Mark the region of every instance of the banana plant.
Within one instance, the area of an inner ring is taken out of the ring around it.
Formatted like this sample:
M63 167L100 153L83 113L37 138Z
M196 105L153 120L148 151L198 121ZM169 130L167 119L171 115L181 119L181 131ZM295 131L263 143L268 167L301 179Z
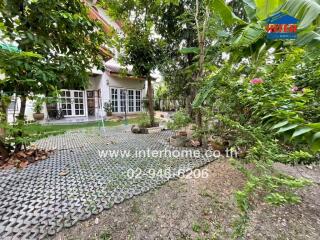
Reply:
M301 46L320 44L320 33L319 29L320 25L320 0L247 0L243 0L245 7L244 6L249 21L244 25L240 26L240 28L236 33L236 37L233 42L233 48L246 47L250 47L261 39L262 45L266 42L265 38L266 32L264 26L264 20L276 12L281 11L300 20L298 24L298 38L293 44Z

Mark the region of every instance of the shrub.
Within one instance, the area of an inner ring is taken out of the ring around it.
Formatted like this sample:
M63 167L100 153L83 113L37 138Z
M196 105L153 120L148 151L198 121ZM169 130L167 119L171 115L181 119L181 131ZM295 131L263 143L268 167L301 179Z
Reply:
M168 128L176 131L184 127L187 127L190 122L191 124L191 119L185 111L186 110L181 110L174 114L173 119L173 120L168 123Z
M104 109L106 113L112 113L112 104L109 100L109 102L105 102L104 105Z
M138 118L138 126L142 128L146 128L150 127L150 122L149 115L146 113L141 113Z
M45 99L41 97L37 97L35 100L33 107L34 107L34 112L39 114L42 110L43 104L45 101Z

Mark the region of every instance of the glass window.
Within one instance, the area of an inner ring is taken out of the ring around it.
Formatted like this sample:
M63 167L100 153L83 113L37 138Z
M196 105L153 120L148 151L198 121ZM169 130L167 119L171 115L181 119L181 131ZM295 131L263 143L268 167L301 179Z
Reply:
M113 112L118 112L118 89L111 89L112 105Z
M141 110L141 103L142 105L141 100L141 90L136 90L136 112L140 112Z
M126 106L126 91L123 89L121 89L120 92L120 101L121 107L120 105L121 109L121 112L123 112L127 111Z
M134 106L135 105L134 102L134 97L135 99L134 95L134 91L133 90L129 90L128 92L129 108L129 112L133 112L135 111Z

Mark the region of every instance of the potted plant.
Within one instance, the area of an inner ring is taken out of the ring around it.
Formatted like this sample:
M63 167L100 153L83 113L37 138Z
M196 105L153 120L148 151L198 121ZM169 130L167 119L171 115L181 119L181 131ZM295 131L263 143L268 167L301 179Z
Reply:
M170 143L175 146L184 146L188 140L187 137L186 127L191 123L191 120L187 113L183 110L181 110L174 114L172 121L171 120L168 124L168 128L174 130L176 135L170 138ZM184 131L182 130L184 127Z
M104 109L107 115L108 116L112 116L112 109L113 111L112 106L112 104L109 100L109 102L105 102L104 105Z
M34 107L34 111L33 118L38 121L43 120L44 118L44 113L41 112L42 110L43 105L44 101L44 99L40 97L37 97L35 101L33 107Z

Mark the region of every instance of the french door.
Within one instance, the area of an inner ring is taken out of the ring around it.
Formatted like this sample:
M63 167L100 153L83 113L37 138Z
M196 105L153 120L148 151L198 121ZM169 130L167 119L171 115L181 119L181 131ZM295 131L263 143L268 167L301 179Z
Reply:
M61 93L61 98L60 96L61 104L60 102L61 109L65 117L85 116L86 114L86 110L85 93L84 91L74 90L62 90Z
M140 112L142 109L142 91L140 90L131 90L116 88L111 88L111 100L113 112L117 112L124 113L125 111L130 113L131 112Z

